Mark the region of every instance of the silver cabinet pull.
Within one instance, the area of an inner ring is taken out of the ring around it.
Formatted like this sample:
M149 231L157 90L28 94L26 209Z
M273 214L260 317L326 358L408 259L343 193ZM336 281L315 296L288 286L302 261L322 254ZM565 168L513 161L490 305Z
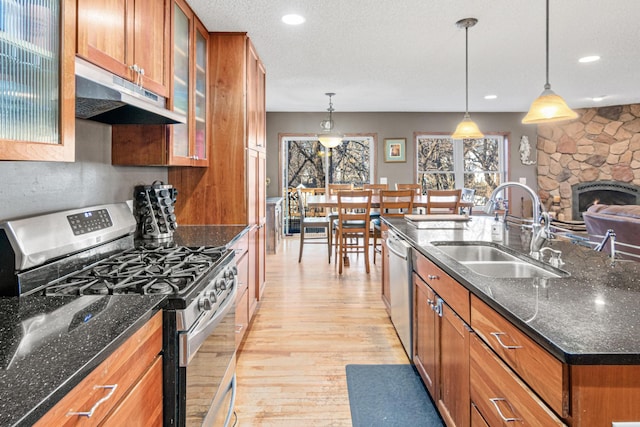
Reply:
M502 332L491 332L490 335L494 336L500 345L501 346L506 349L515 349L522 348L522 346L514 345L505 345L501 340L500 336L502 335L506 335L506 333Z
M510 422L521 421L521 418L509 417L505 417L501 410L498 404L498 402L505 402L508 406L511 412L515 412L513 408L509 402L504 398L490 398L491 403L494 405L500 417L506 422Z
M240 324L237 324L235 327L235 333L237 334L242 333L243 329L244 329L244 325Z
M103 389L110 389L109 393L97 401L93 406L88 412L68 412L66 416L85 416L88 418L90 418L101 404L110 399L114 393L117 387L117 383L112 385L98 385L94 386L94 389L102 388Z
M437 275L429 275L426 277L430 280L435 280L439 279L439 276Z

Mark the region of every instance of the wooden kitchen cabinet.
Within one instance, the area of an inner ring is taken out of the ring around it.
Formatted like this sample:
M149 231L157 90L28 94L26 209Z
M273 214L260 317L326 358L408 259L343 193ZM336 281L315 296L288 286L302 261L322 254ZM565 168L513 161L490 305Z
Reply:
M165 97L169 97L169 66L170 38L167 37L171 13L169 0L137 0L133 1L121 0L77 0L77 55L129 81L136 83L157 94Z
M209 111L208 58L208 32L184 0L175 0L171 22L173 46L171 68L173 78L171 82L171 95L168 108L186 116L187 122L183 124L165 125L112 125L112 163L118 165L185 166L194 166L205 167L209 165L208 144L211 120L207 120Z
M414 356L413 361L427 389L434 399L436 395L437 334L436 313L434 309L436 299L435 294L431 288L418 276L414 272L413 276L414 292Z
M560 361L511 322L476 296L425 257L414 252L414 363L446 424L452 426L496 427L509 425L590 427L598 425L610 425L614 421L624 422L637 421L639 416L637 403L640 399L640 365L571 365Z
M457 306L466 311L465 316L469 317L469 292L445 273L425 258L418 255L414 267L417 272L413 274L414 292L414 362L441 415L448 426L470 426L469 367L469 342L471 329L461 316L451 306ZM439 292L452 296L451 304L441 296Z
M266 148L266 134L265 95L265 79L266 73L263 65L252 43L248 40L247 53L247 65L246 69L247 75L247 146L250 148L264 151Z
M162 426L162 355L162 312L158 312L143 326L137 331L90 373L34 425L37 426L116 425L139 425ZM69 414L73 412L89 412L93 409L91 417ZM135 420L145 420L137 424Z
M43 35L25 34L8 30L0 31L0 50L3 56L0 66L0 142L0 160L75 161L75 70L74 66L76 30L75 26L76 0L63 0L58 8L50 9L35 0L25 0L14 8L15 18L21 22L29 22L45 15L51 18L50 31ZM2 18L11 19L9 6L3 11Z
M478 298L473 296L471 300L472 328L497 355L526 382L536 393L540 395L555 412L563 416L568 416L568 383L569 379L568 366L563 364Z
M471 398L474 406L490 426L500 426L510 423L517 423L517 425L547 427L565 425L525 383L507 367L499 357L489 349L479 337L474 336L471 341L470 372Z
M262 119L255 121L249 120L248 92L254 91L247 77L249 49L256 53L246 33L209 33L209 118L211 125L210 153L216 153L209 158L209 168L191 168L185 167L169 168L168 181L181 191L175 206L178 223L199 225L210 224L245 224L249 225L249 305L253 314L265 284L266 232L266 154L262 148L266 142L260 141L258 149L250 148L248 134L265 135L264 129L254 130L252 126L264 126L266 114L263 106L258 114ZM253 84L264 85L264 79L260 79Z
M502 401L498 407L505 412L511 407L517 414L513 417L525 419L524 425L569 425L575 427L588 427L598 425L611 425L612 421L637 421L639 416L637 403L640 399L640 365L568 365L558 360L480 299L474 296L471 302L472 327L482 345L472 346L471 359L471 399L490 426L502 425L495 405L488 399L498 397L508 399L508 406ZM494 372L488 375L487 370L492 367Z

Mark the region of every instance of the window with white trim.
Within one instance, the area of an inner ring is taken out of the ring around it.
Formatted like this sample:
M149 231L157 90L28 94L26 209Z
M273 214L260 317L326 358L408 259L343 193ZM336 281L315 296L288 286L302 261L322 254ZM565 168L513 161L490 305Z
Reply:
M466 188L475 189L474 201L476 205L483 205L493 190L506 179L507 164L506 157L507 151L506 147L507 139L504 135L488 135L480 139L453 140L449 136L424 134L416 136L417 182L422 185L423 195L429 189L443 189Z

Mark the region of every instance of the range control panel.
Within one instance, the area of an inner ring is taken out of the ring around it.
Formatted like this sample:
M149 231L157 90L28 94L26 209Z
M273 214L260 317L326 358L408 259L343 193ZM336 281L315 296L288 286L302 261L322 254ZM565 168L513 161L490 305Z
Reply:
M74 235L80 235L104 229L113 226L113 223L107 209L101 209L97 210L89 211L66 216L73 231Z

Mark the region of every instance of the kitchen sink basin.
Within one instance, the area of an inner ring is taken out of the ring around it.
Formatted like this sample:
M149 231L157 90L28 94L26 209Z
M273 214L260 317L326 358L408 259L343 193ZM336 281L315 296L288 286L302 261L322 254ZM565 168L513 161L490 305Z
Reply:
M481 262L476 262L471 261L461 263L474 272L482 275L492 277L515 278L558 278L563 276L547 269L527 262L519 261L503 261Z
M513 261L520 261L517 257L496 247L477 244L466 245L448 244L437 245L440 250L457 261L462 262L472 261L477 262L483 261L488 262Z
M513 252L496 244L485 242L432 242L439 250L459 263L478 274L489 277L504 278L553 278L568 277L569 273L521 254Z

